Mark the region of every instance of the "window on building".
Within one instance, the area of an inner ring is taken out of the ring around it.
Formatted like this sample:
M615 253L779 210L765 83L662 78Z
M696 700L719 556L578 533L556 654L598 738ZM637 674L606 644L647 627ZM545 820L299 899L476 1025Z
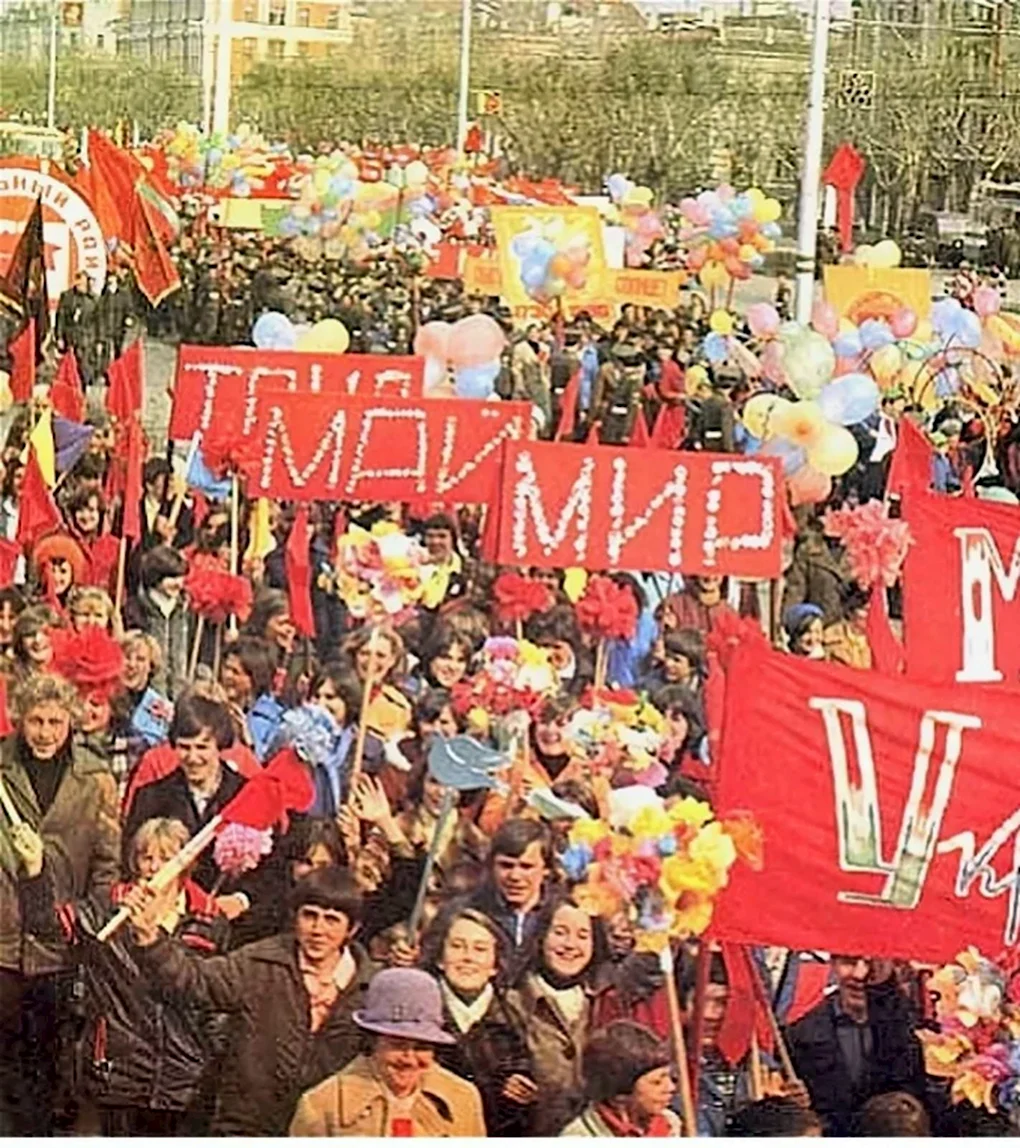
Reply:
M284 54L284 43L280 40L271 40L268 45L268 55L270 59L278 60L283 58Z
M249 23L256 22L258 18L258 8L257 3L249 2L244 4L242 16L244 21Z
M253 38L245 38L242 42L242 57L246 62L250 62L254 60L256 48L256 40Z
M303 27L307 27L310 25L311 11L309 7L303 6L298 8L297 13L297 25Z
M97 51L104 51L105 47L105 38L104 34L100 33L96 37L95 46Z
M297 48L297 53L300 58L305 59L310 56L310 47L309 43L303 41L298 43Z
M271 25L283 25L285 21L286 8L284 3L280 3L279 0L271 0L268 16L268 23Z
M325 25L326 29L337 30L340 25L340 10L338 5L331 5L327 13Z

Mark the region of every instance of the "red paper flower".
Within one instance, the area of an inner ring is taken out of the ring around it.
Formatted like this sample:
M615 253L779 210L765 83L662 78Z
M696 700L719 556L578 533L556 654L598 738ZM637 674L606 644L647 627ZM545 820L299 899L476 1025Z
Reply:
M896 582L913 539L907 522L902 519L890 519L883 503L873 500L851 510L828 511L823 519L823 528L826 535L838 538L843 542L854 577L862 586L872 587L881 583L890 588Z
M68 630L50 630L50 637L54 652L51 668L55 672L75 685L83 696L98 693L108 696L119 687L124 664L123 653L119 644L99 626L86 626L79 632Z
M592 709L600 705L631 707L639 705L641 697L634 691L620 688L599 690L597 694L593 687L589 686L583 691L579 705L583 709Z
M496 604L496 615L500 622L507 624L525 621L536 613L541 613L551 608L554 603L554 596L546 585L534 579L526 577L515 571L508 571L498 577L493 586L493 592Z
M243 438L234 431L211 428L203 435L201 446L203 459L207 467L214 475L221 477L227 473L247 474L258 468L262 461L261 445L257 439Z
M631 591L619 585L607 576L596 576L589 579L584 594L575 607L577 616L582 629L599 639L631 639L635 633L638 617L638 605Z
M732 656L739 647L747 644L767 646L766 640L759 623L752 619L735 615L731 612L725 611L717 614L712 630L706 637L706 652L714 656L724 670L728 668Z
M204 566L189 571L184 585L192 611L214 625L222 623L232 614L242 623L248 620L252 607L252 587L246 578Z

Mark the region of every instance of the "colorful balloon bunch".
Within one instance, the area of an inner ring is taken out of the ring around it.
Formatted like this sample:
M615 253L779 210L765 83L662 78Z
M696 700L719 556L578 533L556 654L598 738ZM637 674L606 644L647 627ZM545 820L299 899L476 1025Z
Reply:
M527 295L537 302L544 304L562 296L568 289L579 290L586 286L591 255L589 239L583 232L572 232L558 219L547 222L533 221L511 241L511 250L519 262L519 279Z
M764 265L764 256L773 250L782 233L779 221L782 211L780 203L755 187L738 194L730 185L724 184L713 191L704 191L696 197L687 197L680 201L681 223L677 238L687 247L687 269L697 274L702 285L710 290L724 287L734 280L745 280Z
M198 189L245 198L264 188L267 182L290 170L293 158L284 143L271 144L260 134L247 125L241 125L233 134L215 133L206 137L196 125L181 122L159 141L166 155L170 177L183 189Z
M628 267L643 267L643 257L652 244L665 236L665 228L659 215L652 206L653 194L650 188L633 184L625 175L616 172L605 181L610 197L617 208L620 222L625 230L625 262Z
M451 324L441 321L425 323L417 332L414 343L414 353L425 358L424 383L426 395L449 394L448 372L452 368L454 374L453 393L460 398L487 400L494 398L496 380L500 370L500 359L506 340L503 330L491 316L476 313Z
M309 352L324 354L344 354L350 346L349 332L342 322L334 318L323 319L311 326L295 326L287 316L280 312L269 311L260 315L253 325L252 336L255 347L268 350Z

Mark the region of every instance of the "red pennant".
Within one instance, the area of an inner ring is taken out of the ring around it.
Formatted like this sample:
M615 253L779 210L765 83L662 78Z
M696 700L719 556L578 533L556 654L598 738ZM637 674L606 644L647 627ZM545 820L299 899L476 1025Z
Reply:
M559 441L572 436L575 424L581 379L581 372L579 367L571 377L563 393L560 421L553 441Z
M773 1047L772 1032L759 997L749 962L754 958L741 946L723 941L722 954L728 977L730 994L724 1018L717 1040L717 1047L730 1065L738 1065L749 1051L752 1032L756 1031L759 1046L763 1051L771 1052Z
M122 537L137 541L142 535L140 506L143 495L142 474L144 450L143 434L137 419L133 418L128 426L122 533Z
M29 319L27 323L9 345L9 349L12 360L12 368L9 380L9 386L14 403L26 403L30 401L36 378L36 340L34 319Z
M685 410L682 404L674 405L663 403L660 407L651 435L651 445L656 448L663 449L678 449L684 438L686 429L686 419Z
M600 422L596 420L592 422L586 440L587 445L600 445Z
M285 829L289 812L307 812L315 799L315 789L310 771L293 749L288 747L276 755L262 772L250 781L222 810L223 824L241 824L264 830L280 824Z
M883 585L876 585L873 589L869 600L865 625L865 633L872 655L872 667L879 672L894 674L904 672L905 655L903 647L893 631L890 623L886 590Z
M38 539L62 525L62 520L51 493L42 476L34 447L30 446L19 501L19 514L16 541L23 550L30 549Z
M5 737L14 732L14 727L9 715L7 696L7 679L5 675L0 675L0 737Z
M55 413L68 420L79 423L83 421L85 402L84 390L78 369L76 357L73 351L69 349L61 358L51 384L49 397Z
M143 392L143 368L141 340L137 340L108 368L107 375L109 385L106 400L106 410L125 426L133 419L141 417Z
M916 491L927 491L931 483L931 447L922 430L909 418L903 418L896 424L897 442L893 454L886 487L887 496L897 494L906 496Z
M291 618L299 633L310 638L316 634L310 588L311 569L309 554L311 535L307 506L299 506L285 549L285 566Z
M630 436L629 445L636 448L648 448L651 444L651 438L643 410L639 404L636 411L634 425Z

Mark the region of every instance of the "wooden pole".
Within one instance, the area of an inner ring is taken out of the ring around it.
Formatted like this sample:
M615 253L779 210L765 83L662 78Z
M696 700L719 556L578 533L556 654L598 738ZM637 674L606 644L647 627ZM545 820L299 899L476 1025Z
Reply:
M185 481L175 495L174 501L168 518L168 522L171 528L175 527L182 509L186 492L186 477ZM185 476L189 473L197 453L201 436L199 432L195 432L190 444L186 461Z
M686 1047L684 1039L682 1017L676 983L672 950L668 943L660 952L660 963L665 979L671 1026L672 1045L677 1067L683 1126L683 1134L688 1137L696 1137L697 1131L696 1110L694 1105Z
M756 1027L753 1026L750 1039L750 1094L752 1102L761 1099L763 1094L762 1065Z
M794 1081L798 1079L784 1038L773 1008L771 1000L763 982L757 965L750 953L745 949L744 954L760 1003L766 1012L784 1075L788 1081Z
M8 818L14 827L18 827L24 822L15 806L4 781L0 776L0 802Z
M370 653L368 673L365 680L354 754L351 767L349 784L353 785L354 780L360 775L367 735L368 719L368 714L371 702L371 695L376 683L373 675L374 661L371 652L381 631L379 625L374 625L369 638L368 643Z
M197 619L189 664L188 675L189 681L193 681L197 670L201 646L204 635L205 619L203 615L198 615Z
M213 679L218 682L219 680L222 658L224 623L221 622L217 624L215 634L214 645Z
M115 586L114 608L118 612L121 608L125 587L126 573L127 545L128 541L126 537L122 536L119 541L118 561Z
M699 1086L699 1073L696 1069L700 1064L704 1030L704 1013L709 977L711 954L709 943L703 939L700 943L696 963L696 972L693 1022L689 1030L688 1058L690 1063L696 1066L691 1081L692 1100L695 1110L697 1109Z
M240 559L239 550L239 488L237 475L235 471L231 476L231 523L230 564L231 574L237 577ZM237 633L237 621L235 615L230 615L228 622L228 633L233 638Z
M445 787L442 803L426 858L408 928L412 943L414 943L424 910L425 901L427 896L429 883L445 828L456 806L457 790L452 787Z

